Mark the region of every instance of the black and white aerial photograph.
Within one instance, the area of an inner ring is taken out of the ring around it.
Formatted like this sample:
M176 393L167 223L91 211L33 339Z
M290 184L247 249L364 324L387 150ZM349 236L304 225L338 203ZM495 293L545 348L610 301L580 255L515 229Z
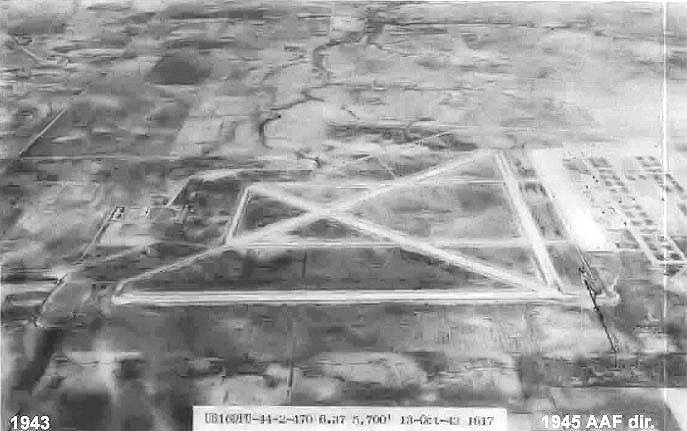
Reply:
M0 0L0 247L2 431L191 431L193 406L314 406L330 412L346 406L388 408L505 408L509 431L586 430L687 431L687 4L666 2L534 2L242 0ZM361 424L331 430L366 430ZM284 425L280 430L304 429L308 426Z

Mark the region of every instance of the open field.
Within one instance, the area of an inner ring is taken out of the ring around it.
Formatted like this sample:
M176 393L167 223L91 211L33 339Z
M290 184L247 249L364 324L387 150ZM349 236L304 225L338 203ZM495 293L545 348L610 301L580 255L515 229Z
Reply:
M333 306L269 307L257 305L226 308L191 308L162 310L118 309L98 338L102 341L94 353L83 350L88 340L74 336L66 341L64 354L70 361L52 365L51 372L65 377L57 388L44 387L42 409L56 409L49 400L74 390L80 379L91 374L96 381L106 383L88 370L106 369L108 356L121 352L139 351L151 359L142 370L142 380L156 388L159 411L174 412L171 421L181 424L187 420L184 413L191 404L229 402L238 404L403 405L501 405L521 412L529 396L552 403L558 408L595 414L598 409L632 413L640 407L647 413L663 412L656 420L669 430L680 430L669 410L662 410L661 394L652 395L650 386L671 374L673 383L679 381L681 357L631 357L618 364L602 350L604 335L593 329L592 319L582 319L587 340L598 336L600 352L585 351L586 359L573 360L574 356L558 357L536 350L541 338L554 335L546 326L568 310L533 307L480 307L478 315L473 307L383 306ZM583 352L577 337L548 338L562 351ZM583 390L584 383L609 385L608 389ZM611 386L631 379L636 389L624 389ZM291 397L286 393L289 370L294 372ZM547 391L542 385L546 382L563 388ZM534 422L540 412L535 409L529 418ZM86 365L100 357L101 365ZM624 403L615 402L622 395Z
M279 185L283 187L285 191L298 197L319 203L328 204L341 199L347 198L366 190L366 186L348 186L340 186L335 183L328 185L323 185L307 183L303 184L294 184L284 183Z
M96 155L101 154L123 153L139 155L164 155L166 142L176 136L179 126L188 113L189 103L170 95L161 94L141 81L137 83L135 77L125 75L114 77L91 85L86 93L80 96L51 127L49 131L41 136L25 154L30 157Z
M529 275L537 276L539 274L536 262L532 254L529 250L523 248L491 247L459 247L451 246L446 248L450 250L453 249L461 253L476 257L482 260L496 263L504 267Z
M433 261L423 256L386 246L381 248L328 248L255 249L244 252L237 250L228 251L217 257L203 259L173 271L167 271L135 282L127 289L170 291L183 290L192 291L222 290L232 291L313 289L335 290L372 289L378 290L399 289L453 289L508 288L490 282L483 277Z
M462 184L451 186L438 186L426 185L405 188L388 194L373 202L362 204L352 211L355 215L364 217L385 226L423 238L469 238L510 237L519 235L518 226L513 224L513 216L501 187L489 185L471 184Z
M264 227L270 224L303 214L303 211L297 208L293 208L284 203L276 201L272 199L258 195L249 195L242 218L239 222L238 234Z
M86 264L82 270L76 275L85 277L94 281L115 281L135 275L144 271L150 269L172 262L178 259L201 251L204 248L191 244L164 243L163 242L154 244L143 249L137 249L117 257L110 257L94 264Z
M371 241L384 242L372 235L360 232L339 222L332 220L322 219L308 225L288 233L298 239L319 241L323 240L330 241L334 240L343 242L354 241Z

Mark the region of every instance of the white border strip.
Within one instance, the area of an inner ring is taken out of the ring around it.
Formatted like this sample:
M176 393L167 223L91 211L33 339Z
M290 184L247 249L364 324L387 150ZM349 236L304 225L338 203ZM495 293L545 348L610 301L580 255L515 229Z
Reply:
M363 429L369 431L411 430L438 431L508 431L508 414L506 408L492 407L473 407L467 408L426 406L422 407L347 406L193 406L193 431L219 431L230 430L243 431L258 430L262 431L299 429L318 431L346 431Z

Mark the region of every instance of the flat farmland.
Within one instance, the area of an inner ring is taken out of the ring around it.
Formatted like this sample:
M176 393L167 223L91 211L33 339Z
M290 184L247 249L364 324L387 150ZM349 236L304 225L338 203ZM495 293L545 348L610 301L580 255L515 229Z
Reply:
M100 335L101 339L116 343L118 350L142 351L150 360L145 378L168 392L190 395L189 404L216 403L229 399L236 403L261 401L281 404L370 405L497 405L519 410L530 396L548 398L536 383L559 376L562 384L579 377L588 383L602 377L607 384L623 381L622 374L600 376L613 367L611 357L604 352L605 336L594 316L573 308L525 305L459 306L430 306L417 304L334 306L268 306L256 304L215 307L191 307L164 309L118 308ZM183 357L211 358L225 369L195 377L181 374L186 367ZM580 343L580 337L554 335L550 327L553 320L576 324L584 334L585 343ZM641 363L640 386L651 382L652 358L637 358ZM288 383L282 380L287 373L293 373L292 399L284 392ZM601 407L612 405L604 396L588 395ZM575 407L575 400L559 398L559 407ZM547 335L548 351L540 351L537 347Z
M88 251L85 257L90 260L99 260L117 254L124 252L130 248L129 247L119 246L95 245Z
M395 176L392 170L374 157L361 157L361 158L350 160L340 160L339 162L342 166L323 170L317 173L315 179L319 179L327 181L358 181L363 182L392 180Z
M162 155L170 153L168 141L173 140L191 105L186 100L155 88L141 81L137 81L128 76L107 78L91 86L86 93L78 97L70 107L40 136L25 154L30 157L75 156L121 153L136 155Z

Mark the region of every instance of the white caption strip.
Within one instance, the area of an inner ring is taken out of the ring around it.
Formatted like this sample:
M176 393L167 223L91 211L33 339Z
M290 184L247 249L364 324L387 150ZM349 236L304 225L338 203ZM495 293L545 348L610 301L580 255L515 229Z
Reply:
M495 408L403 407L296 406L193 406L193 431L216 431L223 430L242 431L301 430L331 431L358 430L373 431L410 430L441 431L445 430L458 431L507 431L507 413L505 409Z

